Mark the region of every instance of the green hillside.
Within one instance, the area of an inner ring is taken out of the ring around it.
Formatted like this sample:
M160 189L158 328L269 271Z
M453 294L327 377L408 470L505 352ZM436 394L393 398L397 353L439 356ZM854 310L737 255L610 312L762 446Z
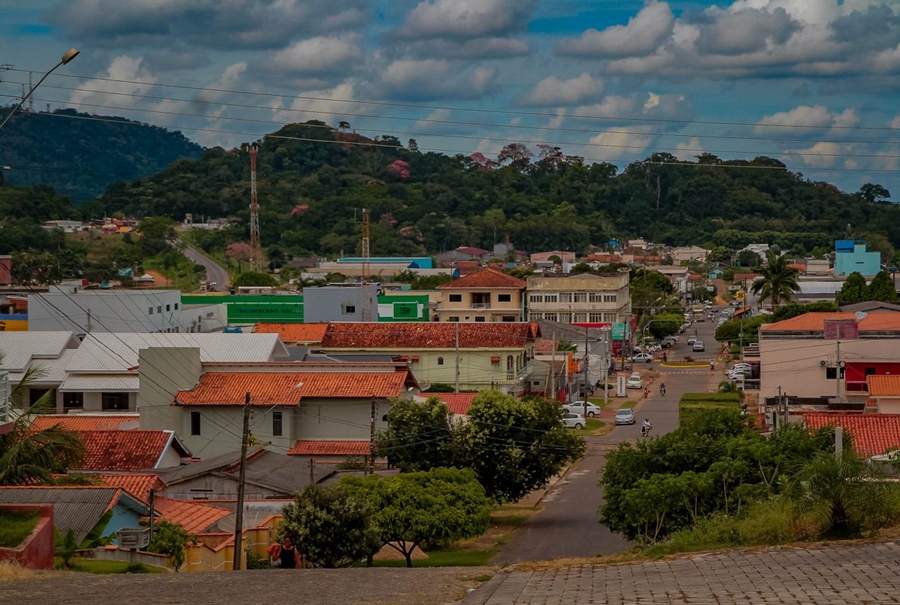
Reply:
M203 149L177 132L121 118L80 113L68 108L48 113L16 114L0 132L0 166L10 166L3 171L7 184L24 187L38 185L50 186L76 203L91 199L104 191L111 183L142 178L155 174L176 160L182 158L198 159ZM1 108L0 121L6 116L10 108Z

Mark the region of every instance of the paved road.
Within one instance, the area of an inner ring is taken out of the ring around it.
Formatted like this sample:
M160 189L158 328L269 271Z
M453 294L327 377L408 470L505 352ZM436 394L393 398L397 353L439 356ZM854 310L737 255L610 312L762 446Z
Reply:
M229 274L226 269L204 254L193 247L186 246L183 251L184 255L194 263L202 265L206 268L207 277L210 282L216 284L215 290L227 292L230 284Z
M535 515L517 531L513 538L493 560L493 564L508 564L525 561L546 560L561 557L582 557L616 553L629 548L629 543L621 536L613 533L598 522L598 509L602 502L602 489L596 484L605 462L605 453L623 441L639 439L640 435L640 423L645 418L650 418L654 435L668 433L678 427L678 402L684 392L704 392L714 389L721 374L704 368L695 369L666 371L660 378L667 385L667 395L663 397L658 394L658 383L651 385L651 397L639 403L634 409L639 421L634 425L616 427L608 436L587 438L588 449L584 458L572 467L543 500L544 509ZM696 324L701 338L710 345L714 343L712 336L715 323L706 322ZM679 338L679 344L670 352L671 359L682 359L689 349L686 343L690 331ZM716 347L712 346L706 354L712 359Z
M604 566L574 566L543 570L502 573L469 595L463 605L559 605L648 603L661 604L755 604L782 603L814 605L886 603L900 603L900 544L887 542L878 544L821 546L804 549L775 549L755 552L740 550L702 554L666 561Z

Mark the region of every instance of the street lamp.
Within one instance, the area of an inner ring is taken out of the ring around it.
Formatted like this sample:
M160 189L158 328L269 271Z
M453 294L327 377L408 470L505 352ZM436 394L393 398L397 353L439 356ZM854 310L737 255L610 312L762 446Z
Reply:
M69 63L81 52L75 48L71 48L62 56L60 61L56 65L43 75L36 85L32 87L27 94L23 96L23 97L16 107L9 113L0 125L0 129L2 129L10 119L21 107L32 94L51 73L61 66Z

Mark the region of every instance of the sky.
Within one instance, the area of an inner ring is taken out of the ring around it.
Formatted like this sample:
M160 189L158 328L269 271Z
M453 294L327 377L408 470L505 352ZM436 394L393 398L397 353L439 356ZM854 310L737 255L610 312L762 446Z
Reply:
M59 68L34 92L36 111L68 106L89 113L122 116L180 131L201 145L231 147L256 139L289 123L317 119L336 127L341 121L365 136L392 135L405 142L414 137L421 151L494 155L507 143L546 144L591 162L612 162L621 167L660 151L690 162L704 152L726 159L776 158L809 180L830 182L847 192L856 192L865 182L881 184L900 200L900 0L463 0L0 0L0 66L0 103L15 103L32 70L34 83L72 46L82 52L73 62Z

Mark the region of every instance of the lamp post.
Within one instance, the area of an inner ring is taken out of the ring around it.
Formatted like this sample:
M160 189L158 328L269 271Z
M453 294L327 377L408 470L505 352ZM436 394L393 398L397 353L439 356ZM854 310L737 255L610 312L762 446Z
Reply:
M81 52L75 48L71 48L62 56L60 61L52 68L43 75L36 85L32 87L11 112L8 114L0 125L1 130L11 118L21 107L32 94L51 73L61 66L69 63Z

